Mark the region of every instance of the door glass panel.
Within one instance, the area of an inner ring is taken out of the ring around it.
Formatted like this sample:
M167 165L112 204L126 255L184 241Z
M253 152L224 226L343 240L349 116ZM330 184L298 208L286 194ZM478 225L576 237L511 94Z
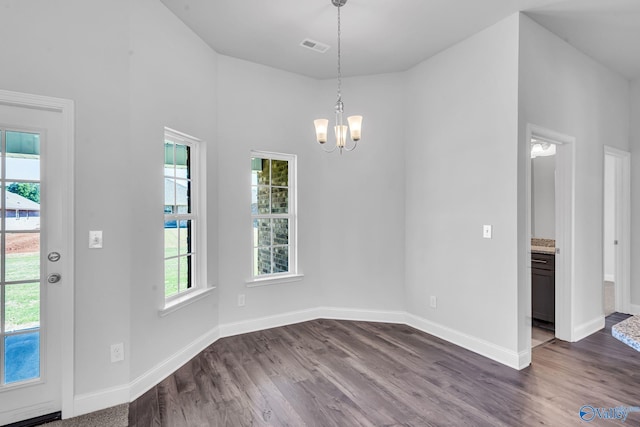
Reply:
M5 226L6 230L11 231L40 230L40 184L36 182L5 182L5 199L4 208Z
M40 281L41 277L40 243L40 200L41 196L40 175L40 135L36 133L0 130L2 155L0 159L0 249L0 335L0 354L3 362L0 366L0 388L6 385L39 378L41 359L40 351L41 303Z
M31 180L40 181L40 135L34 133L7 131L5 136L6 140L6 179L23 180Z
M6 335L4 339L4 370L6 374L5 383L9 384L38 378L40 374L40 333L37 329L27 333Z
M15 233L7 232L5 235L5 282L10 282L26 280L40 280L40 233Z
M34 283L26 283L6 285L5 290L5 309L5 330L8 332L15 332L38 328L40 324L40 284L36 282Z

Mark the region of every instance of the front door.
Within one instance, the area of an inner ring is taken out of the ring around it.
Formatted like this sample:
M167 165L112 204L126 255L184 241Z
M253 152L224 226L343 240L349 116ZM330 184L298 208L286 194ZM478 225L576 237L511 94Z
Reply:
M3 98L0 92L0 425L58 412L62 410L62 372L63 310L72 306L65 298L64 288L71 277L68 222L63 215L70 214L68 207L72 196L65 184L69 173L68 146L65 116L61 111L36 105L17 105Z

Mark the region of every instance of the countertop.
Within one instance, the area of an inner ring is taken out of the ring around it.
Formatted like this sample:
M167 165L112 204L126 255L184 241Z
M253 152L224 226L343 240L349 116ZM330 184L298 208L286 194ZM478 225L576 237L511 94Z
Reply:
M548 254L555 254L555 247L540 246L536 246L532 245L531 248L531 253Z
M539 238L531 238L531 253L548 254L555 254L555 239Z

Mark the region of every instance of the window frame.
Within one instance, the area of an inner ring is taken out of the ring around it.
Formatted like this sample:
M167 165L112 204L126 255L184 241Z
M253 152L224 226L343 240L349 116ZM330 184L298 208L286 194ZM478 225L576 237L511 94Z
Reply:
M168 258L163 254L163 275L162 298L164 302L159 314L164 315L203 296L213 289L207 283L207 266L206 241L207 237L206 210L206 145L202 140L165 126L163 144L163 182L168 177L164 171L164 149L166 142L188 146L190 150L189 161L189 178L190 184L189 195L191 212L185 213L163 213L163 252L165 245L165 222L175 220L178 228L180 220L191 220L193 225L190 235L191 243L190 253L192 263L191 272L191 287L170 296L166 296L166 285L164 275L167 260L174 257ZM163 206L165 196L163 191Z
M297 243L298 229L297 188L297 156L293 154L280 153L252 150L249 159L249 176L251 176L251 160L255 158L284 161L288 161L288 213L284 214L262 214L250 212L250 248L251 254L250 263L250 278L246 282L248 286L255 286L267 284L291 282L301 279L303 275L299 273L298 266L298 241ZM267 218L273 219L282 218L287 218L289 221L288 227L289 237L288 247L289 263L288 262L289 271L280 273L259 274L255 275L254 236L254 219ZM250 179L249 192L249 209L252 202L252 190L254 186Z

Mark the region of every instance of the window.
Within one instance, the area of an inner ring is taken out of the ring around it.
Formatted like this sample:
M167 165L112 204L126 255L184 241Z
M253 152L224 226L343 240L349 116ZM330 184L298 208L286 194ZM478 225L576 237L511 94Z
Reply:
M297 275L296 249L296 193L295 189L296 157L292 155L270 153L252 152L251 161L251 184L252 242L252 274L253 280Z
M204 179L200 179L200 164L204 147L200 146L199 140L169 129L165 129L164 148L164 266L165 300L171 301L197 288L205 288L206 278L204 249L206 230L204 223L206 216L203 210L206 205L203 192Z

